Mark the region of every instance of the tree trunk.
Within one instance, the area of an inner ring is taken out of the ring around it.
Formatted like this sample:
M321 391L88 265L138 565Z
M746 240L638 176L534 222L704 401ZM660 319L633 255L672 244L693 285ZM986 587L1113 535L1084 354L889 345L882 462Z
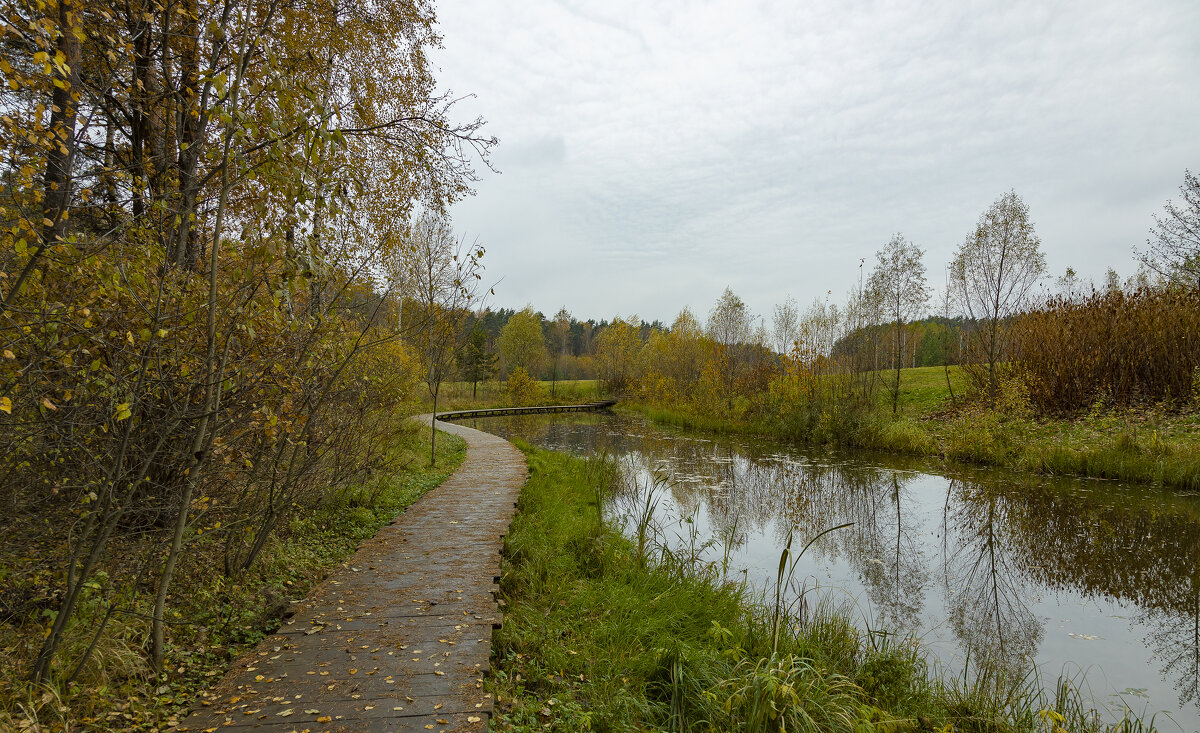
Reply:
M132 202L132 217L138 221L144 216L146 207L144 199L147 185L146 152L152 134L150 117L148 113L151 82L150 77L150 57L152 45L150 23L145 19L149 14L139 5L130 11L134 18L132 30L133 42L133 87L130 100L131 116L131 131L130 162Z
M77 145L75 128L78 98L81 94L78 71L80 51L79 41L74 34L77 13L71 0L59 0L57 51L63 54L67 70L60 80L63 86L54 86L49 130L51 137L46 155L46 167L44 175L43 216L43 227L41 239L5 298L4 305L8 306L37 266L45 249L65 237L68 214L72 168Z
M216 352L217 336L216 312L218 305L217 283L220 245L230 188L229 174L233 129L229 128L225 133L222 150L220 186L213 231L213 241L209 251L206 349L203 411L194 433L186 483L176 520L172 544L160 576L152 621L152 662L156 671L161 671L164 654L163 628L166 598L176 564L183 550L182 538L187 525L191 498L205 464L211 440L209 421L220 409L224 359L218 365ZM231 90L229 103L232 112L237 110L240 85L240 77Z
M430 466L435 467L436 447L436 421L438 394L436 388L433 392L433 415L431 419L431 455Z
M898 317L895 324L896 331L896 348L895 371L895 378L893 388L893 415L898 414L898 398L900 386L900 382L902 361L902 324Z
M198 10L196 0L185 0L181 14L181 29L178 35L180 48L180 83L178 94L176 129L179 133L178 153L175 165L180 194L178 221L169 250L173 264L194 270L199 268L199 249L197 245L197 204L199 184L196 173L202 146L198 144L202 113L198 85Z

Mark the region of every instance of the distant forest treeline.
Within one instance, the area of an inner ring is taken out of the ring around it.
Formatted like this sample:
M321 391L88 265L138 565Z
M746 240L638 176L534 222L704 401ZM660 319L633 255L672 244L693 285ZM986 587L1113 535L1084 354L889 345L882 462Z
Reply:
M545 379L600 379L605 390L674 410L688 404L699 413L798 419L793 413L802 408L805 420L874 404L876 388L884 389L892 415L899 414L902 368L945 366L947 391L953 396L949 366L961 365L973 396L990 405L1022 405L1042 413L1074 413L1097 404L1154 404L1182 406L1200 398L1200 210L1200 181L1189 172L1181 189L1183 206L1169 202L1156 220L1137 275L1124 281L1111 268L1101 284L1083 280L1070 268L1058 279L1050 278L1027 204L1012 190L1000 196L982 215L947 265L947 284L937 302L927 281L923 250L897 232L875 254L875 267L861 274L842 303L819 297L803 309L791 298L775 306L768 318L754 312L728 287L703 320L685 307L670 326L633 317L581 322L564 308L550 318L531 309L486 311L464 320L475 354L458 360L467 381L477 382L497 371L503 378L520 371Z
M568 316L564 339L558 322L539 311L529 310L541 325L545 356L535 377L544 380L585 380L599 378L597 356L600 337L612 322L607 319L592 319L580 320L573 315ZM903 363L905 367L923 367L959 364L963 331L975 324L971 319L931 316L909 324L910 340L906 345ZM499 343L505 327L512 317L523 311L502 307L473 314L466 320L462 341L467 342L472 331L478 326L486 336L485 347L488 353L500 356ZM854 343L863 338L876 341L886 337L887 325L870 325L841 337L835 343L831 353L835 357L847 354ZM655 334L668 334L671 328L660 320L649 322L639 319L633 326L644 344ZM510 365L499 359L496 375L507 378ZM764 342L763 347L772 348L774 344Z

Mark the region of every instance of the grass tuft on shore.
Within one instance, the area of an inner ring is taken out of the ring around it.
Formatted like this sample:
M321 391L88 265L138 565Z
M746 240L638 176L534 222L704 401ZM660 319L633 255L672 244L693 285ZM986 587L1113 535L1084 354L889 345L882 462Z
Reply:
M717 564L696 564L658 546L645 553L602 518L601 507L617 470L610 464L522 446L532 470L507 539L501 588L506 607L503 627L494 635L490 687L498 702L492 730L505 731L908 731L971 732L1153 730L1153 725L1132 717L1112 726L1096 722L1069 679L1047 692L1026 679L933 679L921 649L909 640L858 631L848 610L817 602L808 610L755 597L743 586L726 582Z
M942 367L903 369L898 415L882 404L805 402L786 405L781 413L766 418L753 413L716 415L700 412L688 403L666 406L624 401L617 409L636 411L657 423L718 434L749 434L768 435L802 443L877 450L1032 471L1049 475L1070 475L1200 491L1200 413L1157 405L1123 408L1099 402L1086 413L1068 417L1035 416L1019 398L997 406L985 406L977 399L965 402L961 371L956 367L949 370L956 398L952 400Z

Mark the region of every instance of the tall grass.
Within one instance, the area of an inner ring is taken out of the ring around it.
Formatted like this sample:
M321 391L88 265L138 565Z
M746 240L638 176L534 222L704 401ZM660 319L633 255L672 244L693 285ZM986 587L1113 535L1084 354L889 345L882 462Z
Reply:
M1086 409L1100 398L1117 405L1162 402L1185 403L1191 400L1200 364L1200 291L1171 288L1145 288L1127 293L1118 289L1093 293L1081 299L1052 298L1034 310L1018 318L1011 332L1015 369L1027 386L1032 403L1043 413L1069 413Z
M923 654L912 641L858 631L849 610L822 600L807 606L791 603L794 565L791 547L783 552L775 587L764 596L725 581L720 562L703 563L653 544L657 533L646 529L640 544L624 536L610 523L596 524L598 492L615 477L613 466L526 447L532 474L521 496L518 514L507 537L501 588L507 604L504 624L494 637L493 674L488 684L498 697L494 731L658 730L693 731L973 731L995 733L1052 731L1054 724L1071 731L1150 730L1154 727L1128 714L1117 724L1100 723L1071 682L1047 691L1026 680L1004 685L978 678L945 680L929 675ZM634 520L642 517L649 498L639 496L628 504Z

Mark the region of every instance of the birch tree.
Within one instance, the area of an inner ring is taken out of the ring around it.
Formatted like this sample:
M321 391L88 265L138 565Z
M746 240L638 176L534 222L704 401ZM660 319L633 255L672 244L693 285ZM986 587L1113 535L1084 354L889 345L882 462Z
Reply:
M798 337L800 325L800 316L798 307L795 299L789 296L784 302L775 306L772 318L772 333L778 353L785 355L792 349Z
M963 315L976 323L969 336L975 359L973 365L966 365L976 385L985 389L990 399L995 400L998 393L998 367L1007 357L1007 332L1009 320L1024 307L1032 289L1045 273L1046 265L1038 237L1029 216L1029 207L1013 190L999 197L981 216L977 225L958 249L949 267L951 292Z
M524 309L512 315L502 329L497 342L505 374L509 374L518 367L525 369L534 380L539 379L548 358L541 318L528 304Z
M1168 279L1191 288L1200 289L1200 178L1187 169L1180 190L1182 203L1178 204L1170 200L1166 203L1161 214L1154 216L1155 226L1150 230L1151 238L1147 240L1147 248L1140 256L1142 263L1151 270Z
M894 376L888 387L892 400L893 414L897 414L901 372L906 336L906 324L922 314L930 298L930 289L927 285L922 251L897 232L876 254L877 263L869 279L868 287L872 300L878 303L885 317L889 319L890 351Z
M727 287L717 301L709 315L707 326L708 335L716 345L716 358L728 404L731 408L735 385L744 365L745 346L752 336L752 319L749 309L741 298L734 294L731 288Z
M564 305L556 314L550 328L552 344L552 386L551 395L556 394L556 387L560 372L560 361L567 353L568 343L570 332L570 325L572 318L570 313Z
M482 267L483 248L477 243L468 245L465 239L456 237L445 219L426 214L417 222L410 237L412 256L409 281L415 300L419 345L425 361L425 382L432 401L432 410L436 416L440 387L451 366L464 324L477 297ZM430 465L436 465L436 430L431 430Z

